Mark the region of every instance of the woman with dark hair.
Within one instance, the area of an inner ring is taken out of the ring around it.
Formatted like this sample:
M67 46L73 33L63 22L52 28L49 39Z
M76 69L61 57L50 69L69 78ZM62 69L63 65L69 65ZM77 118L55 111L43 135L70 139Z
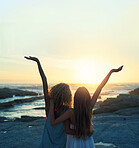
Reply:
M55 125L68 119L69 121L70 119L70 128L73 128L75 131L74 136L70 135L68 135L67 139L66 148L95 148L94 143L92 135L93 132L92 127L91 114L92 116L92 110L94 107L97 99L102 89L105 85L109 79L112 73L121 71L123 67L124 66L122 66L117 69L112 69L107 75L98 87L92 97L92 99L88 91L85 87L79 87L76 91L74 97L74 109L69 109L63 114L59 117L55 119L54 112L54 105L53 100L50 100L50 121L51 125Z

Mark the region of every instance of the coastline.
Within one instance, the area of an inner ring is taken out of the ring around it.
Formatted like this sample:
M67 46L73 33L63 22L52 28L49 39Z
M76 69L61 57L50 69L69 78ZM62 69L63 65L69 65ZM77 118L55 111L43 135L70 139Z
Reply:
M93 138L97 148L107 147L108 148L114 148L114 146L118 148L130 148L135 147L133 148L138 148L139 134L139 114L130 115L130 116L121 115L117 115L113 113L107 113L103 114L98 114L93 116L93 127L95 131L93 135ZM35 148L39 147L40 142L43 132L44 124L46 119L42 117L42 118L35 117L37 118L23 117L25 118L13 121L8 121L4 118L5 121L0 123L0 147L2 148L13 147L17 147L24 148L22 147L30 148L34 147ZM107 146L99 145L100 142L111 144L115 145ZM134 110L134 108L131 109Z
M25 85L19 84L8 84L10 85L4 84L6 85L2 84L4 85L0 85L0 89L7 87L7 88L12 89L17 89L15 95L13 92L13 97L4 99L0 99L0 116L5 117L14 118L24 116L26 115L31 116L40 116L45 117L44 106L45 105L43 96L41 100L41 95L39 98L38 94L42 94L42 86L37 84L23 84ZM107 99L108 98L115 98L120 94L126 94L130 91L138 87L139 87L139 83L127 83L125 84L120 83L116 84L109 84L103 89L101 95L100 93L100 98L98 98L97 102L103 101ZM98 85L92 84L88 84L88 87L86 84L86 86L92 96L95 90L97 86ZM77 84L71 84L71 89L73 93L74 94L77 88L80 86L84 85L85 84L81 84L75 85ZM25 96L16 96L17 93L18 95L18 90L23 91ZM37 96L27 96L30 91L37 93ZM99 106L100 105L96 105L94 109L97 109ZM6 92L8 93L4 95L6 95L10 92ZM50 87L52 84L49 85L49 86Z
M93 128L95 131L93 135L94 143L95 141L96 148L131 148L138 148L139 142L139 89L135 89L134 91L131 91L131 94L121 94L115 98L108 98L107 100L103 101L104 102L100 101L95 105L100 106L100 107L95 110L93 114ZM3 148L12 147L10 148L17 147L23 148L22 147L30 148L34 147L35 148L39 147L39 146L43 132L44 124L46 119L44 117L22 116L20 117L22 118L12 118L0 117L0 147ZM44 110L44 108L35 108L38 110Z

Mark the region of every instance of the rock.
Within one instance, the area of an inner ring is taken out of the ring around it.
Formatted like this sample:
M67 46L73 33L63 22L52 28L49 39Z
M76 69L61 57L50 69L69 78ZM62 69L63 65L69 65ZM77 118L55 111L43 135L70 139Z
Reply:
M13 97L13 95L18 96L34 96L38 95L38 93L31 91L25 91L17 89L4 88L0 88L0 99L4 99L9 97Z
M118 111L118 107L114 106L115 107L110 106L112 107L102 107L97 109L93 111L93 114L97 114L106 113L111 113L116 111L117 109Z
M37 96L35 97L34 97L22 99L15 100L7 102L1 103L0 104L0 109L2 109L12 107L17 104L25 103L30 102L37 100L43 99L45 97L43 96Z
M22 86L17 88L22 89L37 89L35 90L39 89L43 89L42 86L38 86L32 85L34 86Z
M115 98L107 98L106 100L102 102L103 101L99 102L100 107L104 106L108 106L113 104L114 102L115 104Z
M20 122L22 121L8 122L0 123L0 148L38 148L40 144L43 133L44 126L45 122L45 117L44 119L40 119L29 122ZM30 125L32 126L31 128L29 127Z
M12 121L14 121L14 118L1 117L0 115L0 123Z
M129 92L130 94L139 95L139 88L138 88L134 89L134 90Z
M6 122L3 120L7 120L7 118L5 117L0 117L0 124L2 122Z
M14 121L29 122L34 121L35 120L45 118L43 117L39 117L25 116L21 116L21 118L16 118Z
M133 107L135 108L131 108L121 109L113 113L115 113L115 114L129 116L139 114L139 107ZM126 120L126 119L125 118L125 120Z
M100 102L99 104L100 106L101 107L93 111L95 112L92 113L96 114L105 113L111 113L119 110L128 108L139 107L139 95L123 94L119 94L121 95L117 96L117 98L109 98L103 102Z
M94 132L93 136L95 143L97 143L101 142L115 145L118 148L138 148L139 144L139 114L131 116L127 116L112 114L96 114L98 115L94 115L93 122L95 132ZM125 119L127 120L124 120Z
M44 110L46 108L44 107L37 107L32 109L39 110Z
M111 113L109 114L100 114L94 115L93 122L93 127L95 130L94 134L93 132L93 137L96 147L97 148L115 148L116 145L116 148L138 148L139 144L139 115L128 116L118 115ZM23 116L20 120L20 121L12 121L0 123L0 146L3 148L21 148L25 147L30 148L38 148L40 144L43 133L45 123L46 119L44 118L37 118L37 120L32 120L34 117L31 120L30 117ZM30 121L28 122L21 121L23 119L27 119L26 120ZM123 119L126 118L126 120Z

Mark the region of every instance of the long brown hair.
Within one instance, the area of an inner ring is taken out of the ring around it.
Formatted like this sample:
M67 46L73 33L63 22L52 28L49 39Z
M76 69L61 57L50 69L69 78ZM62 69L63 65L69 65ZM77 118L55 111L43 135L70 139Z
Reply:
M74 98L74 104L75 120L75 124L76 138L81 138L86 139L87 135L88 136L90 137L92 134L91 130L90 132L91 120L91 115L92 113L90 103L91 99L90 95L88 91L85 87L79 87L75 93Z

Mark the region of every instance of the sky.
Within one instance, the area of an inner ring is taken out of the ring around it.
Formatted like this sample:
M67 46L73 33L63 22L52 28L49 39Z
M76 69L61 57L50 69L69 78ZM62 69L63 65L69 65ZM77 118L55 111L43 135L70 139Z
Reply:
M23 56L35 56L39 58L48 80L51 83L55 82L78 83L100 83L109 71L113 68L117 68L122 65L124 65L123 71L113 74L110 79L110 83L118 83L139 82L139 13L139 0L69 0L71 1L62 0L0 0L0 83L42 83L35 63L31 61L27 61Z

